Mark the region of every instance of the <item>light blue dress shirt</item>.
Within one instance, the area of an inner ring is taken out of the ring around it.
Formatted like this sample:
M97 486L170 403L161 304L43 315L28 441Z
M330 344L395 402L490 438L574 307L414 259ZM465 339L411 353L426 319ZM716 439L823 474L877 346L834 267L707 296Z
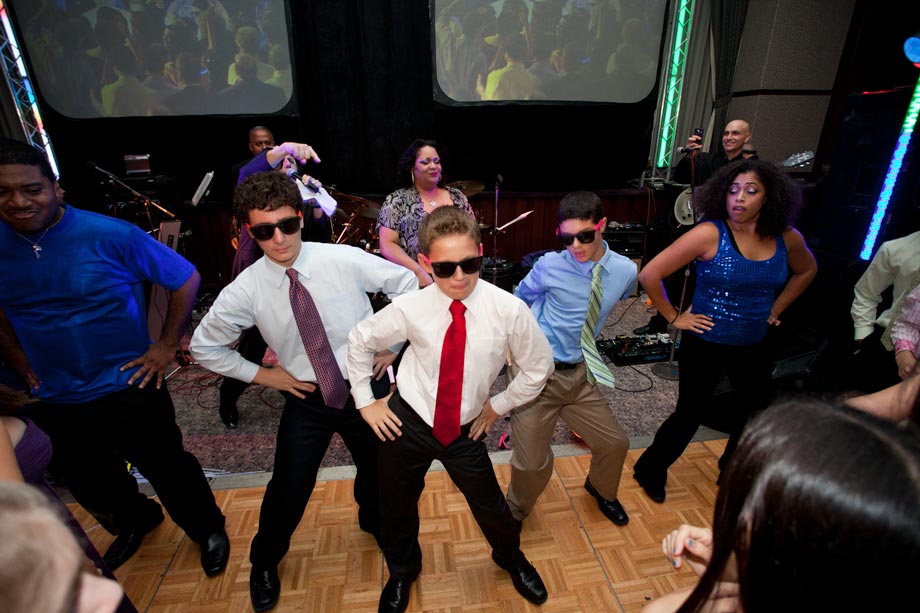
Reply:
M603 291L602 304L594 337L598 335L611 311L618 301L630 296L637 280L637 266L632 260L609 249L605 241L603 257L596 263L592 261L580 263L566 250L548 253L539 258L531 271L518 285L515 294L529 305L552 348L555 362L576 363L584 361L581 345L581 333L586 317L592 282L592 272L595 265L602 267L601 279Z

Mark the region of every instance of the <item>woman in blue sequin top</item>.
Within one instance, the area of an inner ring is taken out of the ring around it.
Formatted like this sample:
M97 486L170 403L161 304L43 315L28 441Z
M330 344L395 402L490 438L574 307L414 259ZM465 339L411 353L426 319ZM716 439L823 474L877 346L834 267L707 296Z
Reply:
M722 167L694 196L694 206L704 219L643 267L638 277L649 298L675 328L682 330L678 400L674 413L661 425L654 440L635 465L635 478L654 501L664 502L668 467L679 458L698 428L720 380L727 374L733 390L734 408L729 440L719 464L723 470L749 417L769 404L772 394L772 365L766 343L768 326L780 324L780 316L813 280L818 267L801 234L790 225L801 203L799 189L781 170L769 163L751 158ZM661 280L692 263L696 266L697 282L691 305L682 314L670 303Z

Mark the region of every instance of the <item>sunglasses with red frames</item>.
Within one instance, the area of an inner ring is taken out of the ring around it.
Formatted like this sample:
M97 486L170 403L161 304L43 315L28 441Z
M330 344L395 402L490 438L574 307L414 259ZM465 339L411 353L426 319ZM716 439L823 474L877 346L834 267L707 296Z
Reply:
M298 215L285 218L274 224L266 223L254 225L249 228L250 232L255 239L261 241L266 241L271 239L274 235L275 228L278 228L284 235L292 235L300 231L301 227L301 219Z
M455 272L458 265L464 274L473 274L480 271L483 259L483 255L465 259L459 262L430 262L434 275L440 278L444 279L452 277Z
M592 243L595 239L597 231L600 230L603 219L595 225L593 229L584 230L574 234L562 233L557 226L556 235L561 244L567 247L572 245L576 238L581 244L587 244Z

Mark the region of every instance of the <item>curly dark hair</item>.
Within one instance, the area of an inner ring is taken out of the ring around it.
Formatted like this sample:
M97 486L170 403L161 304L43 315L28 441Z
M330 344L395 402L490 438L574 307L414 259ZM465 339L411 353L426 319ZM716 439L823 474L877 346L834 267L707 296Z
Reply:
M765 237L780 235L790 227L795 220L801 207L802 202L800 190L786 174L771 163L755 159L749 159L730 163L718 170L696 193L693 198L693 206L701 215L703 220L727 219L728 215L726 200L729 188L737 176L743 173L754 173L763 184L765 189L764 200L756 227L758 234Z
M436 150L443 161L442 151L441 147L436 141L428 139L415 139L404 152L397 163L396 176L396 187L401 188L408 187L413 185L412 171L420 149L426 147L431 147ZM439 187L444 187L444 174L442 170L441 178L438 184Z
M302 202L300 194L293 181L276 171L267 171L252 175L236 186L233 196L233 202L235 211L241 221L248 222L248 212L255 209L273 211L289 205L296 211L300 210Z

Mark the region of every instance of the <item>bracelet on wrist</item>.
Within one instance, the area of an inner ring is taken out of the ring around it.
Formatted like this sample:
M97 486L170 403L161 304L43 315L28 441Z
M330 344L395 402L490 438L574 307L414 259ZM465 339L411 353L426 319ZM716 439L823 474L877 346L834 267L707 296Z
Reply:
M680 316L681 313L678 311L674 318L671 320L670 325L673 325Z

